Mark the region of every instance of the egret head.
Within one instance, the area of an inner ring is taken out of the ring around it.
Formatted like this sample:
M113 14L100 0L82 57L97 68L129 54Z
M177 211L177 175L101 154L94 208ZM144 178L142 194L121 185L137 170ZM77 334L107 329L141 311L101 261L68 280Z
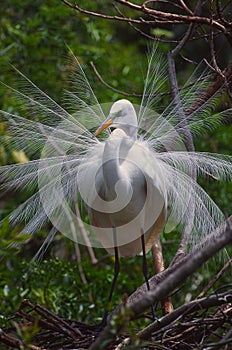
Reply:
M138 127L137 116L135 110L131 102L125 99L123 99L116 101L111 107L109 115L105 120L100 126L95 133L95 136L99 135L103 130L110 126L114 128L119 128L123 130L129 136L133 138L137 138L137 125Z

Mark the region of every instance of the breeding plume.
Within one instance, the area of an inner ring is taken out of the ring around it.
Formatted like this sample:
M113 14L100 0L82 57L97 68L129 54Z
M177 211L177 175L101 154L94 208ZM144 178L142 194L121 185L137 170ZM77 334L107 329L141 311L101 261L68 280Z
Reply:
M126 99L100 105L80 65L76 60L76 72L72 78L75 92L65 92L65 107L59 105L26 77L22 73L18 72L23 79L24 90L17 91L13 89L23 106L22 115L2 111L0 116L10 124L9 135L13 147L24 151L31 160L25 163L3 166L0 170L0 178L2 189L30 189L31 196L8 216L13 225L26 222L22 233L34 233L49 220L54 225L45 243L49 243L57 231L82 244L105 248L111 253L128 257L148 251L158 239L161 231L169 231L177 226L183 230L191 215L192 227L188 234L189 244L193 244L212 231L224 221L224 215L213 201L195 180L199 176L206 176L219 180L232 178L232 157L223 155L193 152L187 152L183 140L187 128L193 135L213 126L220 121L218 114L213 114L212 108L213 101L206 103L199 103L199 107L193 109L192 113L188 112L187 123L179 118L179 107L172 102L161 111L158 92L164 81L165 66L162 59L155 50L149 58L144 90L140 105L134 105ZM198 100L208 83L207 78L199 80L199 84L194 77L195 84L187 83L180 95L182 111L191 111L192 102ZM89 223L83 222L78 211L88 213ZM224 117L231 113L231 109L221 113ZM28 116L26 112L26 104L28 108Z
M114 251L113 247L117 246L121 256L129 257L138 254L142 252L141 235L145 234L146 250L149 250L161 231L165 221L165 216L167 204L166 192L162 177L162 167L153 156L151 151L146 143L138 140L138 125L136 113L132 104L127 100L119 100L112 105L108 118L102 124L95 133L95 137L106 128L110 126L115 128L105 142L101 144L101 151L95 148L87 155L88 161L88 166L84 160L80 173L80 181L79 185L87 195L85 201L89 203L89 216L91 224L100 242L110 252ZM95 181L95 189L90 188L89 184ZM95 154L100 155L99 159L99 163L95 161ZM116 228L114 236L112 228ZM89 175L93 179L88 179Z

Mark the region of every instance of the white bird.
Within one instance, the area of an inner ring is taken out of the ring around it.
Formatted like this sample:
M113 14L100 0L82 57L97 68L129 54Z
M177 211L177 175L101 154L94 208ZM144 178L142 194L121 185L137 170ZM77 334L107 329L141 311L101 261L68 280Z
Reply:
M180 223L183 229L192 215L192 227L188 235L188 243L193 244L209 233L224 221L224 215L213 201L191 176L192 172L201 175L219 179L232 179L232 156L193 152L186 152L182 138L186 125L177 119L178 107L172 103L159 114L155 109L160 110L159 101L153 98L162 84L164 67L160 58L154 50L148 63L148 70L141 105L133 106L128 100L119 100L112 105L107 119L104 114L105 106L100 105L81 67L77 61L78 73L74 76L75 86L75 93L67 92L66 96L70 112L59 105L22 74L26 92L14 90L18 97L23 103L23 116L7 112L1 111L1 115L11 126L11 140L13 146L25 151L30 158L41 152L40 158L21 164L6 165L0 168L0 180L3 189L15 188L35 190L33 194L9 215L9 221L14 225L27 221L22 233L34 233L49 220L55 226L45 243L49 243L57 231L77 242L95 247L105 247L109 252L128 257L148 251L157 240L165 224L165 231L169 231ZM213 126L218 120L218 114L214 114L205 102L188 117L190 130L194 134L207 127ZM199 83L195 82L181 97L182 109L187 110L195 99L200 97L207 81ZM88 238L80 229L80 219L75 211L77 199L82 200L88 209L91 226L84 222ZM25 104L28 104L28 115L38 115L38 121L30 120L25 113ZM109 136L100 141L96 138L105 128ZM231 109L222 113L223 117L231 114ZM116 128L111 133L107 130L109 126ZM95 137L91 134L96 128Z
M97 174L95 179L96 191L90 192L88 202L90 202L89 211L89 218L102 245L111 253L114 251L112 247L116 245L121 256L129 257L142 253L141 236L141 232L144 232L145 248L147 252L150 249L164 226L167 206L166 191L162 177L162 169L153 156L152 152L145 143L137 140L138 134L138 126L136 113L132 104L127 100L119 100L113 104L109 116L102 124L95 134L95 136L111 125L115 129L104 143L104 147L99 155L103 164L100 166L94 162L89 171ZM113 237L113 227L116 228L116 237ZM105 229L98 233L98 227ZM86 175L85 173L82 180L86 181ZM91 169L96 165L97 169ZM116 238L117 243L113 242Z

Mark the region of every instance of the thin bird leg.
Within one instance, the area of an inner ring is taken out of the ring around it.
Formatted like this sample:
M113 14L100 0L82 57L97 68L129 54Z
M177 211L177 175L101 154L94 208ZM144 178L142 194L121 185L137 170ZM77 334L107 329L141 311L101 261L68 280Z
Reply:
M116 231L116 227L113 227L113 231L114 245L114 254L115 258L114 271L114 278L112 283L110 292L108 300L108 303L110 303L112 299L113 293L117 279L120 269L120 265L118 249L117 242Z
M158 237L152 247L152 253L153 263L156 274L157 274L161 272L165 269L164 265L164 261L162 251L162 247L160 242L160 238ZM165 300L164 300L161 302L163 315L165 315L172 312L173 310L173 306L170 297L166 297Z
M114 264L114 276L110 291L107 305L107 309L108 309L108 307L111 302L113 294L117 279L120 269L120 263L118 250L116 232L116 228L114 225L113 230L114 248L115 263ZM107 322L108 310L107 310L106 310L101 324L103 328L105 326Z
M148 277L148 270L146 257L145 242L144 232L142 228L141 231L141 242L142 246L143 262L143 269L142 267L143 273L147 287L147 289L149 292L150 288ZM152 304L151 308L153 320L157 320L156 319L154 307Z

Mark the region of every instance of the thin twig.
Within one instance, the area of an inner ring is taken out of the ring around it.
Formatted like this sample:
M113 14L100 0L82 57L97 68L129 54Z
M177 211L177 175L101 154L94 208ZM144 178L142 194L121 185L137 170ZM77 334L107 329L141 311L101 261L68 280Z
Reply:
M57 321L58 321L56 324L55 328L56 327L66 334L74 339L78 336L82 336L82 333L78 330L80 329L73 328L63 319L58 316L51 311L46 309L38 304L36 305L33 304L28 300L26 298L20 306L18 312L15 314L22 315L29 317L30 315L24 311L25 306L26 307L30 307L32 312L34 309L37 313L43 317L49 322L51 321L51 318Z
M89 350L98 350L105 341L109 344L120 332L131 319L139 315L156 302L165 298L168 294L182 283L185 279L191 275L204 263L227 245L232 243L232 216L227 220L228 228L213 240L211 238L207 240L207 245L196 251L194 255L188 254L184 264L183 262L179 263L177 268L162 281L157 285L155 289L144 294L139 300L128 306L122 306L114 317L114 321L111 325L110 319L106 326L97 339L91 346Z
M222 79L222 80L226 81L226 79L221 70L218 66L215 55L214 42L214 34L212 26L210 26L210 30L209 43L211 58L213 67L215 71ZM210 18L212 22L213 20L213 0L210 0Z
M175 263L176 264L171 264L162 272L157 275L152 276L149 281L150 286L151 290L155 290L160 282L166 279L168 276L173 274L178 266L182 266L181 265L186 263L186 259L191 256L194 256L194 254L202 249L202 247L206 247L209 242L213 242L216 238L218 236L223 232L225 223L218 227L215 231L205 237L204 241L201 242L194 246L190 252L183 254L182 260ZM146 291L146 285L145 283L141 286L133 293L127 298L127 304L130 304L138 300ZM232 224L232 216L230 216L227 220L227 222Z
M34 346L36 345L27 344L24 342L11 336L5 332L1 329L0 330L0 339L1 343L6 345L8 350L8 346L9 347L13 349L19 349L44 350L44 347Z
M231 26L232 24L232 22L229 22L224 18L223 13L220 6L219 1L220 0L216 0L216 5L217 13L219 17L222 22L223 23L227 26Z
M141 98L143 96L142 92L141 94L137 93L128 93L124 91L120 90L117 89L113 87L105 81L104 80L98 71L96 67L92 61L91 60L90 64L93 69L94 72L99 81L106 87L110 90L118 93L119 94L129 97ZM171 94L168 92L164 92L166 93L161 93L155 94L151 97L155 98L161 98L165 96L169 96ZM182 90L184 89L180 89L180 91ZM186 88L190 87L188 86L189 87L184 87Z
M82 8L76 4L73 4L66 0L60 0L68 6L81 13L87 14L88 15L105 19L142 24L146 24L148 25L160 23L166 24L170 23L174 24L193 23L204 24L209 26L211 25L227 35L228 36L227 27L218 21L214 20L211 22L209 18L200 16L192 15L183 15L174 13L170 13L149 8L145 5L149 2L145 1L142 5L137 5L127 0L113 0L119 3L134 10L139 11L154 18L153 22L151 20L127 18L119 16L106 15L101 13L97 12L90 11Z
M181 6L181 7L187 14L192 15L193 15L193 13L187 6L184 2L183 0L179 0L179 2Z
M208 284L201 292L197 297L197 299L199 299L203 297L213 286L221 277L228 268L231 267L232 263L232 259L231 257L223 267L214 277Z
M219 294L214 294L200 299L194 300L186 304L181 305L180 307L176 309L171 313L161 318L155 322L145 328L136 335L143 339L147 339L152 333L155 337L155 332L159 331L167 326L171 327L170 326L173 322L186 315L194 312L200 310L207 309L213 306L217 306L225 304L225 299L226 297L226 302L230 303L232 300L232 291Z
M136 97L138 98L142 96L141 94L133 93L128 93L117 89L113 87L104 81L102 77L97 70L96 67L92 61L91 60L90 64L93 69L94 72L97 77L101 83L109 89L115 92L123 95L129 97Z
M194 28L194 23L191 23L188 28L185 35L179 43L173 50L168 53L168 63L171 86L174 102L177 108L178 116L179 123L183 126L182 133L185 139L187 150L191 152L195 150L193 139L189 126L185 111L183 109L180 97L179 92L176 74L175 67L175 58L186 44L191 36ZM192 231L193 224L195 215L194 210L195 207L194 188L192 190L192 195L190 195L191 201L188 203L190 215L187 221L181 237L180 243L178 249L172 262L172 265L176 260L180 259L187 249L188 239L189 235ZM200 14L202 2L199 0L197 3L194 13L198 15ZM192 165L191 176L195 181L196 177L196 170Z

